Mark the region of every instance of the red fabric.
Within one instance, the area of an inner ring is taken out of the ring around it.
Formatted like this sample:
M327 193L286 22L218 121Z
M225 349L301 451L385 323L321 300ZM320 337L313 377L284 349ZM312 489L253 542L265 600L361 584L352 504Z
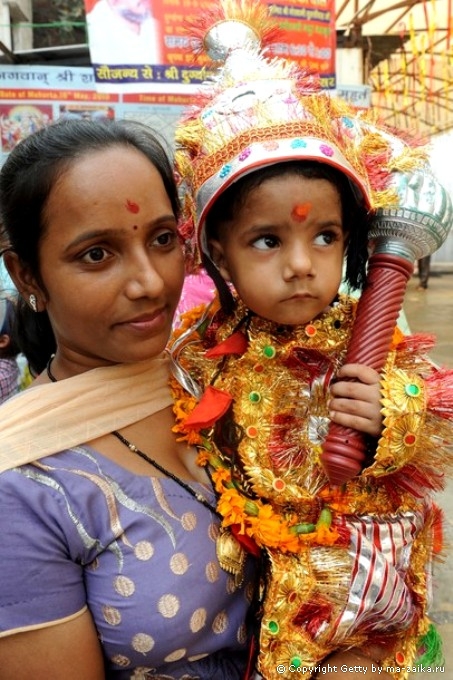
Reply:
M249 553L256 557L260 557L261 553L261 550L252 538L245 534L240 533L240 525L232 525L230 528L231 532L241 546Z
M241 355L246 351L248 344L247 338L241 331L237 331L230 336L225 340L212 348L206 351L205 356L209 358L231 354L236 354Z
M209 385L202 396L200 401L185 422L186 428L198 430L209 427L213 424L226 413L234 398L229 393L217 389Z

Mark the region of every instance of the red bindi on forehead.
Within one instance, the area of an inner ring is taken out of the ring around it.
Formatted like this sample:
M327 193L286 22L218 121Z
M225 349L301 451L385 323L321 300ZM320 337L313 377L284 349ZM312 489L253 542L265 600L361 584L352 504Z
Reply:
M140 210L140 206L135 202L127 198L125 206L128 211L132 213L137 214Z
M310 202L300 204L296 204L293 208L291 212L291 217L295 220L301 222L305 221L311 210L312 206Z

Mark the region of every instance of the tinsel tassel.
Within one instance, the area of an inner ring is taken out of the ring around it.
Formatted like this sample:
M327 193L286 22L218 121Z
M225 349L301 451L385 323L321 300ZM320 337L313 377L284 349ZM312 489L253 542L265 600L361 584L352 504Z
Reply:
M433 508L432 531L432 548L434 555L439 555L442 551L444 543L444 513L442 509L436 504Z
M438 369L432 373L432 375L427 378L425 382L427 393L429 410L439 417L449 420L453 419L453 369Z
M416 663L424 667L442 666L444 663L444 658L442 646L442 639L436 627L431 623L428 630L419 641L419 655L417 658Z

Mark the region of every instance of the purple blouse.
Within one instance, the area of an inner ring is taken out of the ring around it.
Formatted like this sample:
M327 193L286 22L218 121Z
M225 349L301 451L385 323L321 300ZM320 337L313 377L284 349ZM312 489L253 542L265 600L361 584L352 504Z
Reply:
M107 678L136 680L155 677L172 679L237 680L243 677L248 641L245 619L252 593L253 564L249 559L244 587L236 588L231 577L219 566L215 551L215 540L219 527L219 519L171 479L132 474L87 446L81 446L3 473L0 477L0 561L2 572L0 595L0 635L19 629L33 628L76 614L87 605L93 616L104 651ZM194 482L193 487L214 504L213 490L204 485Z

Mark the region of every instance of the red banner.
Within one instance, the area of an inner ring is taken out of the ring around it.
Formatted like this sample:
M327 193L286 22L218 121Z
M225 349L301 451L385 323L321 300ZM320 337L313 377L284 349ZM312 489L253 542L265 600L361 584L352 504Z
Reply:
M202 61L195 62L190 46L187 26L197 22L197 18L212 5L212 0L85 0L85 5L91 56L97 82L106 89L110 83L116 90L125 85L129 91L161 91L165 85L172 85L171 90L175 91L174 85L200 84L207 74L201 69ZM272 52L282 57L296 60L302 67L320 72L323 88L335 89L335 52L336 42L334 0L296 0L291 3L280 4L266 0L271 12L282 29L283 39L272 48Z

